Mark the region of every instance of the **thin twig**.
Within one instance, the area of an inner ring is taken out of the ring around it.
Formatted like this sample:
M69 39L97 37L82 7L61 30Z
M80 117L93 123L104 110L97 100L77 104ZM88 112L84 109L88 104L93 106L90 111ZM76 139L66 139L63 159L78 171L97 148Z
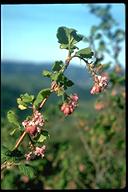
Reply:
M39 107L39 109L41 109L47 100L48 99L48 95L41 103Z
M19 146L22 141L27 133L28 132L24 131L18 140L12 151L16 150Z

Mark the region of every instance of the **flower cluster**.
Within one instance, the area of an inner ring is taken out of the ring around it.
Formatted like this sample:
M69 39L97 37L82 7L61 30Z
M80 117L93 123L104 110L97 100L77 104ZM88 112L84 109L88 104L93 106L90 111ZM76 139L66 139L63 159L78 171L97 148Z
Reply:
M91 94L94 94L102 92L108 85L108 77L104 75L104 76L95 75L94 80L95 84L94 82L94 85L91 90Z
M36 110L33 115L32 119L30 120L24 120L22 123L22 124L24 127L26 131L27 132L31 135L35 135L38 131L39 133L41 129L39 128L42 127L44 125L44 121L45 122L43 117L41 113Z
M34 159L36 156L41 156L43 159L46 148L46 146L44 145L41 147L36 147L35 150L30 152L26 154L25 155L27 161Z
M36 147L36 149L34 153L36 156L41 156L43 159L44 155L44 154L46 147L44 144L40 149L40 147Z
M61 105L61 111L65 114L63 115L67 116L74 112L75 108L77 107L78 99L79 99L77 95L78 94L73 94L75 95L71 95L69 98L68 102L63 103L62 107Z

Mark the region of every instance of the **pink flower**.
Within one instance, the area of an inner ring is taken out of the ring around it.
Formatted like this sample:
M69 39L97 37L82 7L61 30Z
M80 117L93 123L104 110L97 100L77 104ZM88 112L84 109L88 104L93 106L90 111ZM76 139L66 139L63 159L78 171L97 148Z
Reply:
M61 111L63 112L65 116L67 116L74 112L74 111L77 106L78 98L77 94L73 94L75 95L71 95L69 98L68 102L63 103L61 107Z
M93 87L92 88L90 93L93 94L99 93L103 91L108 85L108 77L106 75L102 76L95 75L94 82L95 82Z
M61 107L61 111L63 112L67 105L65 102Z
M70 107L68 106L66 107L65 108L63 111L66 116L70 114L71 112Z
M92 88L90 93L93 94L102 92L101 91L101 89L96 83Z
M31 134L32 135L36 135L36 133L40 132L40 127L41 127L44 125L44 121L45 122L43 117L41 113L36 110L33 115L32 118L33 119L25 120L23 121L22 124L27 132Z
M79 98L77 95L77 94L75 94L71 96L72 100L75 100L73 101L77 102Z
M34 159L35 155L31 152L27 153L29 154L25 154L26 160L28 161L32 159Z
M40 148L41 147L36 147L36 149L34 153L36 156L41 156L43 159L46 148L46 146L44 145Z
M37 156L41 156L43 159L46 148L46 146L44 145L41 147L36 147L35 152L34 150L30 152L27 154L25 154L26 160L29 161L33 159Z
M31 135L36 135L37 131L37 127L35 126L28 126L26 127L25 128L26 132L27 132Z

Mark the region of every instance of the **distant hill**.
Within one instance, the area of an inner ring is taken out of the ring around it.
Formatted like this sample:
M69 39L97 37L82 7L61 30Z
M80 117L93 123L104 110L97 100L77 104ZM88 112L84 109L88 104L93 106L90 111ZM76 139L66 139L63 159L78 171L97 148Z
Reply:
M1 63L1 93L2 91L1 98L2 103L1 107L6 111L12 107L16 107L16 98L21 94L27 92L31 94L37 94L39 90L45 88L49 87L50 83L49 79L42 76L42 71L48 69L46 70L51 70L52 63L48 63L36 64L32 63L8 62L7 61ZM86 70L83 66L79 67L77 67L73 65L72 64L64 74L76 84L70 89L69 90L70 94L76 92L82 100L88 100L93 99L90 95L90 90L92 82L90 76ZM56 100L56 96L52 98Z
M45 63L47 62L40 64L30 63L16 62L12 62L6 61L1 63L1 68L2 82L7 81L11 77L13 76L13 78L19 76L35 76L35 78L38 74L38 78L42 77L41 72L46 69L50 70L52 66L52 63ZM74 81L76 85L77 85L83 88L86 86L87 87L89 87L91 82L90 81L90 76L86 69L83 66L79 67L72 65L70 65L65 73L67 76L68 77ZM5 77L6 74L6 79Z

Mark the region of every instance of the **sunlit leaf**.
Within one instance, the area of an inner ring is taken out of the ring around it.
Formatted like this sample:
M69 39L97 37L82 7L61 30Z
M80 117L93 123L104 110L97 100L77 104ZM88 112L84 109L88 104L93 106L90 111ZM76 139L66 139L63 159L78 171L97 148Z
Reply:
M48 96L49 96L51 92L50 89L51 88L47 88L42 90L38 93L36 100L34 102L34 106L37 107L38 107L41 102Z
M91 58L92 58L93 54L92 50L90 49L92 48L87 47L89 48L85 48L80 50L76 53L76 55L81 57L84 58L88 58L86 59Z
M48 131L42 131L37 140L37 142L44 142L49 136Z
M51 72L47 70L44 70L42 74L44 75L42 76L50 77L51 76Z

